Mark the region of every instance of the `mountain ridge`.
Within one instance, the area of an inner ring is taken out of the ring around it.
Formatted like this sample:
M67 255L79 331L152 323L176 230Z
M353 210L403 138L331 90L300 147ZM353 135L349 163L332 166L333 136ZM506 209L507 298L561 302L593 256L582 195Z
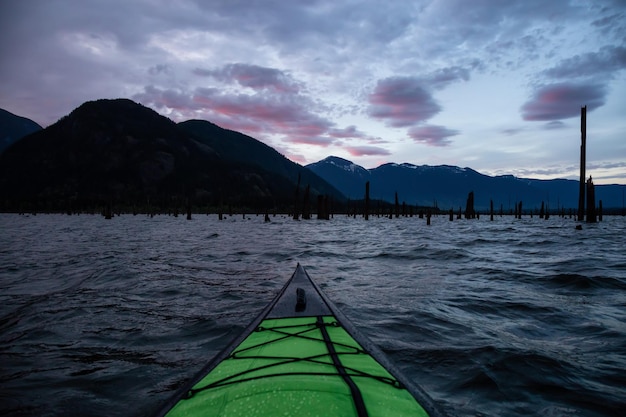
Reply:
M370 198L393 202L397 191L400 200L410 204L456 210L460 207L464 208L469 191L475 193L476 209L487 210L493 200L495 210L511 211L520 200L527 209L538 209L542 203L549 205L551 209L573 209L577 207L579 182L565 179L543 180L516 177L512 175L490 176L483 174L468 167L463 168L450 165L416 165L408 163L387 163L371 169L361 167L345 159L332 156L306 166L334 185L350 199L364 199L365 181L370 181ZM623 206L622 198L626 185L596 185L596 201L602 200L605 208L619 208Z
M22 206L38 208L64 209L63 206L88 207L100 206L108 202L129 206L159 205L163 207L180 206L190 202L206 206L231 205L261 209L276 209L287 210L294 202L293 198L299 170L305 178L302 186L310 185L312 199L320 193L330 193L339 203L344 198L337 190L309 170L282 157L281 161L291 165L292 179L262 166L230 159L227 145L220 147L220 142L228 142L228 131L207 122L201 126L208 127L218 138L212 145L206 136L198 135L151 109L127 99L103 100L85 102L53 125L24 137L6 149L0 156L0 193L5 210L15 210ZM268 147L266 153L268 160L273 161L277 154Z
M7 148L20 139L25 136L32 133L43 129L41 126L32 120L25 117L16 115L4 109L0 109L0 154Z

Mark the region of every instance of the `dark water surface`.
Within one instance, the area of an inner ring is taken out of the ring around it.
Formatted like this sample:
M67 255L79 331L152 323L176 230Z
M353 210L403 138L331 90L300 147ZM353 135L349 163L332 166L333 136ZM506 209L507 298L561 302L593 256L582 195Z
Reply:
M241 331L276 294L300 262L336 304L409 375L449 411L460 416L626 416L626 218L612 217L576 232L573 219L503 218L448 222L447 217L434 217L431 226L418 218L361 220L338 217L330 221L295 221L277 216L264 225L262 216L235 217L219 222L215 216L194 216L193 221L171 217L120 216L108 221L99 216L0 215L0 415L35 416L87 415L92 416L149 416L169 395Z

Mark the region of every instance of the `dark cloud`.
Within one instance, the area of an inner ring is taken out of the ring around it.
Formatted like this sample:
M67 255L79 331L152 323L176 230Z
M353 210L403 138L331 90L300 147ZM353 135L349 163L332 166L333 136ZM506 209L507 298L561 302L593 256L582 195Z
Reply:
M193 71L195 75L206 76L210 76L221 82L230 83L234 82L242 86L258 90L261 89L269 89L284 93L297 93L299 90L299 84L284 72L278 69L240 63L234 63L225 65L218 69L205 69L197 68Z
M446 128L442 126L428 125L423 126L417 126L409 129L409 135L414 141L432 146L439 146L441 147L451 145L450 137L458 135L460 131Z
M424 81L418 78L412 77L392 77L378 81L377 85L369 97L370 106L367 113L374 118L385 120L391 127L407 127L428 120L441 111L441 108L424 85Z
M531 121L553 121L580 116L580 107L586 105L589 112L605 104L607 90L605 86L597 83L586 84L560 83L539 87L535 92L532 98L521 107L522 116L524 120Z

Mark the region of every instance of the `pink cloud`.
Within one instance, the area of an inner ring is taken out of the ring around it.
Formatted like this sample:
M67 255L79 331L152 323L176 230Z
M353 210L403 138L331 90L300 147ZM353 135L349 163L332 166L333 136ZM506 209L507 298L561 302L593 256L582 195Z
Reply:
M523 105L521 109L523 119L529 121L550 121L576 117L580 114L580 107L586 105L589 111L604 105L605 99L607 93L605 85L599 84L581 84L561 83L540 87L529 101Z
M314 107L307 97L297 94L258 93L254 94L227 94L215 88L197 88L193 92L185 93L174 90L162 90L149 85L144 92L135 96L138 101L159 109L167 108L184 117L196 119L200 116L229 129L256 135L281 135L291 142L328 146L334 139L326 134L335 126L331 121L317 115L308 109Z
M303 136L301 137L295 137L287 139L287 141L292 143L299 144L315 145L316 146L327 147L335 141L327 137L321 137Z
M428 125L420 126L409 129L409 135L414 141L432 146L437 146L441 147L450 145L451 141L447 138L460 134L457 130L449 129L442 126Z
M379 147L371 146L349 146L345 148L352 156L361 156L384 155L390 155L391 153L387 150Z
M425 88L422 80L416 78L406 77L392 77L379 81L374 91L369 97L370 107L368 111L369 115L376 118L385 120L390 126L397 127L403 127L410 126L429 119L441 111L441 107L436 102L430 93Z

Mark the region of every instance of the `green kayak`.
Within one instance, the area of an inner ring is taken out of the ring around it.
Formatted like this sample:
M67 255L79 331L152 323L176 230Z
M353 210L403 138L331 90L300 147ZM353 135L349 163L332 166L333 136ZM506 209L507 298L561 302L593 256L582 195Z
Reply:
M360 333L321 291L299 263L295 272L277 296L241 335L237 338L166 404L157 415L170 417L187 416L302 416L394 416L444 416L426 393L400 373L376 346Z

